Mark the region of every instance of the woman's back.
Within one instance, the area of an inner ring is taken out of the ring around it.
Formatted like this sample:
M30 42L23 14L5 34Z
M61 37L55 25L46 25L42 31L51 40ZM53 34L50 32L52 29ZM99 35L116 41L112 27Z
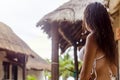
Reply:
M108 61L105 56L104 53L100 49L97 49L96 53L95 64L96 64L96 67L95 67L96 73L97 73L97 80L111 80L112 74L114 74L114 75L117 74L117 67L113 64L109 62ZM113 68L111 68L112 66ZM93 65L93 66L95 66ZM101 56L102 56L102 57ZM101 58L100 58L101 57Z
M107 61L107 59L104 52L100 49L99 48L94 38L94 34L90 33L87 38L87 43L84 48L83 64L83 69L81 73L86 75L83 76L83 78L84 80L88 80L87 78L85 79L85 76L88 75L88 78L93 76L90 75L95 74L95 80L111 80L112 75L116 75L117 73L117 67L113 64L115 63L110 63L108 59ZM86 74L86 73L90 73L91 74ZM80 77L82 77L81 75Z

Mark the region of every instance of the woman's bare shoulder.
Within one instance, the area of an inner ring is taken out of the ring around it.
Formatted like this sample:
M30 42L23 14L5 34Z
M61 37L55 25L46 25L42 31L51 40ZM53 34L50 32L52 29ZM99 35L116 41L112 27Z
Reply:
M86 42L93 45L96 45L96 41L94 35L94 33L90 33L87 37Z
M94 37L94 34L90 33L87 37L85 46L85 50L86 50L91 53L96 53L96 51L98 47L98 46Z

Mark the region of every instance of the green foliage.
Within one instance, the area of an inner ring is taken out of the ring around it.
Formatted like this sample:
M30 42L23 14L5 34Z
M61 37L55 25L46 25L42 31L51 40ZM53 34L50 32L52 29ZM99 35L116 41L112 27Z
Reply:
M70 76L74 77L75 76L74 67L74 61L69 54L69 50L66 54L63 55L65 56L60 55L59 60L59 76L61 76L66 79L67 78ZM81 62L77 63L79 64L79 69L81 66Z
M45 78L48 78L50 80L51 80L51 72L49 71L44 71ZM49 63L50 63L52 62L48 59L45 60ZM46 80L47 79L45 79L45 80Z
M51 63L50 59L45 59L47 63Z
M67 55L62 56L64 57L60 56L59 59L59 68L60 74L58 74L64 78L68 78L66 77L72 76L72 73L74 70L73 60L70 58L69 54L65 54Z
M47 76L49 80L51 79L51 72L48 71L44 71L44 74L47 79Z
M30 75L28 75L27 78L27 80L38 80L34 77L36 76Z
M75 77L76 74L74 70L74 61L69 54L69 52L72 50L68 50L68 52L64 54L59 56L59 76L62 76L63 80L65 80L70 76ZM51 72L47 71L44 72L44 73L46 77L48 77L49 80L51 79ZM78 64L79 64L79 68L80 68L82 64L83 63L79 61ZM50 63L52 62L48 59L45 60Z

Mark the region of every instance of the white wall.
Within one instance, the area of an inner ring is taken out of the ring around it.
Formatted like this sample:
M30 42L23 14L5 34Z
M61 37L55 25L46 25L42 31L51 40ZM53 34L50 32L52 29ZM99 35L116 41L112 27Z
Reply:
M23 72L22 74L22 68L20 67L18 67L18 80L23 80L23 74L22 76Z

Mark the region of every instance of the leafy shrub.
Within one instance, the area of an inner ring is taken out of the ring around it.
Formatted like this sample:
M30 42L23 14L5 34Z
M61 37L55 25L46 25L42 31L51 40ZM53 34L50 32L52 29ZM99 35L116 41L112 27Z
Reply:
M38 80L34 77L36 76L28 75L27 78L27 80Z

